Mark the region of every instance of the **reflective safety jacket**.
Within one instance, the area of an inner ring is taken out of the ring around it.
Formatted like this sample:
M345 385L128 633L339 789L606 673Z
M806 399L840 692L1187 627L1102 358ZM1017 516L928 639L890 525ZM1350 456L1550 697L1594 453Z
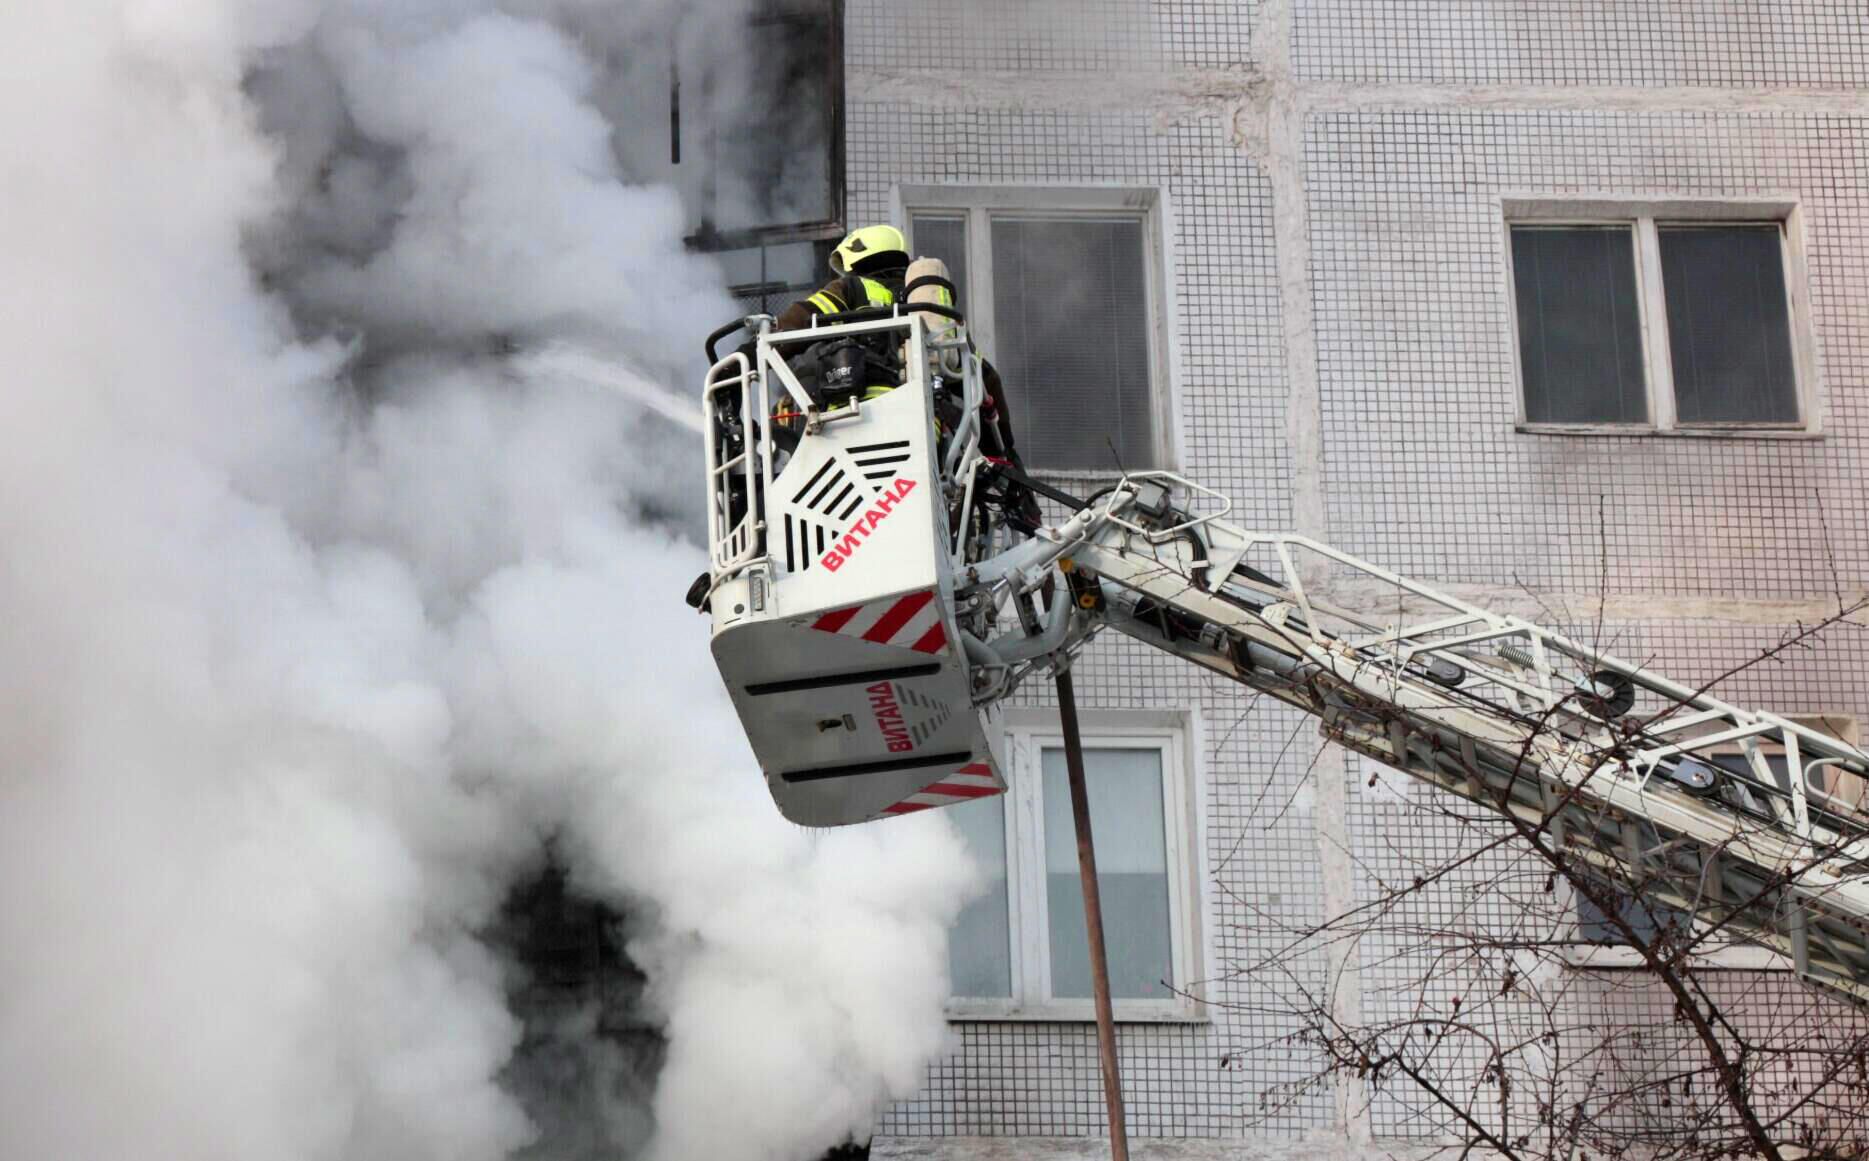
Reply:
M880 278L853 274L835 279L807 298L793 303L775 319L774 329L782 331L801 329L809 325L814 315L834 313L869 306L894 305L901 293L904 270L878 271ZM1002 451L1014 457L1012 419L999 374L992 364L983 360L983 376L985 391L997 413L997 428L1002 439ZM890 388L878 384L870 390L879 393Z
M864 307L892 305L896 302L900 283L900 272L896 271L897 277L880 279L861 275L849 275L835 279L807 298L791 304L775 321L775 330L804 329L814 315L833 314Z

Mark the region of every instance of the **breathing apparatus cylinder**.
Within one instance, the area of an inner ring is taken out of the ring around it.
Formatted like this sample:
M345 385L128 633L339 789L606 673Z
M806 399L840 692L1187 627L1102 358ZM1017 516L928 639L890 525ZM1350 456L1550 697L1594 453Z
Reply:
M912 311L917 303L937 305L951 310L955 308L955 299L948 269L943 261L937 258L923 257L913 261L905 271L904 284L908 288L907 305ZM955 320L933 312L921 312L926 322L930 340L936 342L947 341L954 338L960 326ZM943 352L939 365L943 373L956 376L962 374L963 360L961 351L956 348Z

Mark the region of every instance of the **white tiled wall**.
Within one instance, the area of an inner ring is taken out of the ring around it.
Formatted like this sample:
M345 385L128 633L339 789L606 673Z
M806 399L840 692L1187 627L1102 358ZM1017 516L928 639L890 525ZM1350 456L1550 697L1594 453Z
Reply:
M1609 614L1601 630L1618 652L1698 682L1779 641L1790 626L1766 601L1820 601L1869 577L1869 505L1864 504L1865 381L1869 366L1869 93L1843 90L1869 82L1869 24L1856 0L1562 0L1532 5L1510 0L1084 0L1080 3L848 0L848 210L853 221L887 217L898 184L1131 184L1162 191L1174 298L1175 377L1184 471L1234 498L1242 524L1283 529L1297 520L1290 432L1321 419L1323 529L1339 546L1433 581L1484 586L1554 604L1552 616L1596 631L1587 598L1682 599L1665 620ZM1802 206L1827 429L1822 440L1568 438L1517 433L1499 199L1562 194L1623 197L1794 197ZM1347 762L1348 827L1319 839L1311 805L1315 727L1125 640L1104 640L1077 674L1084 707L1193 708L1200 721L1199 779L1213 909L1208 933L1211 1024L1122 1027L1120 1036L1132 1134L1218 1137L1331 1129L1338 1117L1331 1089L1305 1083L1315 1064L1281 1007L1325 974L1315 956L1284 981L1234 971L1324 912L1319 849L1347 844L1363 876L1357 890L1478 841L1473 831L1433 825L1419 786L1398 797L1359 760ZM881 1135L1076 1135L1103 1131L1093 1029L1086 1024L959 1024L959 1052L931 1067L925 1088L882 1118ZM1869 636L1845 629L1721 686L1730 697L1783 710L1869 713ZM1509 924L1520 902L1474 889L1486 865L1411 902L1421 923ZM1431 951L1401 935L1365 950L1364 1014L1387 1012ZM1366 1122L1377 1134L1430 1135L1437 1119L1401 1091L1376 1091ZM1766 982L1775 1002L1854 1019L1788 983ZM1291 294L1309 300L1315 331L1288 326L1280 305ZM1313 344L1317 379L1292 374L1291 342ZM1476 981L1449 971L1434 986L1452 995ZM1274 208L1274 189L1303 189L1303 205ZM1281 109L1299 140L1276 142Z
M1861 510L1865 365L1856 341L1869 275L1863 268L1861 223L1869 220L1869 189L1861 182L1869 122L1813 115L1557 111L1495 112L1319 112L1308 123L1306 159L1332 535L1339 546L1427 577L1568 591L1594 591L1602 574L1599 529L1606 528L1610 592L1775 598L1820 596L1833 589L1825 554L1861 562L1866 548ZM1805 215L1813 317L1828 391L1826 438L1819 441L1539 437L1513 431L1517 398L1508 321L1500 198L1566 195L1797 198Z
M1540 0L1536 3L1488 0L1298 0L1295 53L1305 78L1363 83L1459 85L1485 84L1642 86L1791 86L1815 88L1857 87L1869 80L1869 25L1857 0Z
M1088 71L1226 68L1246 59L1256 1L1196 0L1167 4L1130 0L953 0L915 5L884 1L847 5L847 60L856 70L908 68L956 72L1064 73Z

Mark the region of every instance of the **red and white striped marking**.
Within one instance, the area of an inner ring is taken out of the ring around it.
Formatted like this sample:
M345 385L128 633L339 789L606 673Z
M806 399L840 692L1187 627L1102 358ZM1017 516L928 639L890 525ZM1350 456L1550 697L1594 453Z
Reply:
M822 614L812 625L814 629L858 638L874 643L904 647L925 653L940 652L948 643L941 615L941 607L933 591L922 591Z
M975 762L961 768L903 800L884 809L884 814L899 815L937 807L950 806L961 802L1002 793L1005 787L986 762Z

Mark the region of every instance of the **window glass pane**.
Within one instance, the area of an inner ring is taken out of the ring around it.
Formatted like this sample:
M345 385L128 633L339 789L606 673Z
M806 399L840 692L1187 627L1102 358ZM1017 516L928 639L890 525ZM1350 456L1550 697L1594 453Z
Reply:
M824 266L817 258L817 246L810 242L778 242L716 252L715 256L729 285L729 292L740 302L745 313L769 313L782 309L791 302L816 290L825 281Z
M1748 780L1755 780L1756 776L1748 759L1742 754L1722 754L1701 757L1697 760L1706 761L1731 771ZM1763 757L1767 767L1777 781L1778 788L1789 794L1791 785L1787 758L1781 753L1765 753Z
M1660 226L1659 235L1678 419L1682 423L1795 423L1798 419L1780 226L1771 224L1709 227Z
M1635 274L1632 228L1513 226L1510 233L1527 420L1548 423L1641 423L1648 419Z
M956 285L959 309L965 314L967 305L966 221L965 217L915 214L911 218L911 247L916 256L926 256L940 259L947 265L951 281Z
M1862 810L1869 784L1860 776L1833 766L1808 767L1813 757L1807 753L1803 759L1806 766L1805 782L1813 810L1820 812L1819 823L1829 826L1837 825L1836 818L1824 819L1821 814L1842 815L1847 821L1849 814ZM1787 757L1782 753L1767 753L1763 757L1780 789L1789 794L1792 780ZM1749 781L1755 777L1748 761L1741 755L1714 755L1709 760ZM1729 788L1726 792L1727 799L1768 809L1764 794Z
M992 218L991 239L996 351L985 352L998 366L1008 390L1016 442L1028 467L1054 469L1155 467L1143 221L1135 218L1103 219L1019 215Z
M1616 900L1620 916L1643 943L1651 943L1666 929L1683 934L1692 930L1692 919L1684 913L1653 900L1638 898L1612 885L1598 883L1599 887ZM1581 893L1576 896L1580 938L1585 942L1613 946L1626 945L1621 931L1606 914Z
M949 947L951 994L958 997L1010 997L1012 993L1003 797L989 797L948 808L944 813L957 826L972 858L988 878L984 892L963 909L950 930Z
M1162 753L1156 749L1085 749L1086 777L1095 843L1112 997L1170 999L1174 994L1160 982L1171 979L1171 934L1163 808ZM1092 996L1087 940L1064 750L1046 747L1042 753L1044 823L1052 994L1058 998Z

